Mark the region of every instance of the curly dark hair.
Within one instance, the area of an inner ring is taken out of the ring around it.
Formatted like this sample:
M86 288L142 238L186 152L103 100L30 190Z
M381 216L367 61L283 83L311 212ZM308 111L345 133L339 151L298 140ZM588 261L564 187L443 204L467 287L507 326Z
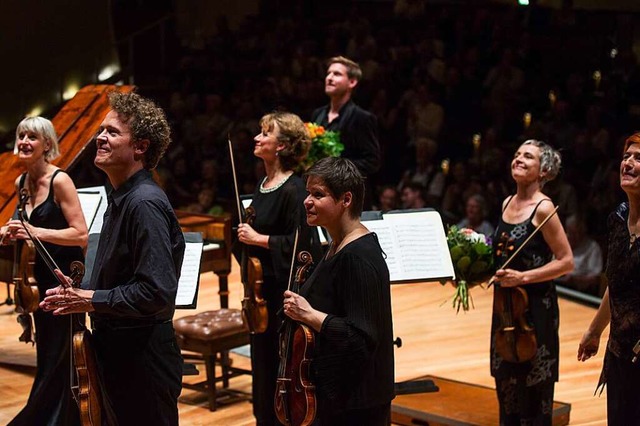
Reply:
M108 97L110 106L129 127L132 135L132 141L149 140L149 145L144 155L143 162L145 169L150 170L155 168L171 142L170 128L163 110L152 101L132 92L128 93L114 92L109 93Z

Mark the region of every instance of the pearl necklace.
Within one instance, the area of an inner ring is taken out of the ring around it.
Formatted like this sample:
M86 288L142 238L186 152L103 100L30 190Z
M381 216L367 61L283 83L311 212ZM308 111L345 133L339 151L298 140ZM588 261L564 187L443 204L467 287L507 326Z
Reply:
M292 175L288 175L276 185L272 187L268 188L265 188L264 185L267 179L266 175L265 177L261 183L259 189L260 193L264 194L273 192L280 188L289 178Z

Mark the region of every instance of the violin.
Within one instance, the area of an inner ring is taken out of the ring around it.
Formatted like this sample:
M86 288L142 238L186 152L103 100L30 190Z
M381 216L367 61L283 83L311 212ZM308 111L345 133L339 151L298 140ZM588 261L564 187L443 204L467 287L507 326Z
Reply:
M493 310L499 314L500 325L494 334L495 348L497 353L505 360L512 363L520 363L532 360L537 351L537 342L534 327L530 324L526 315L528 311L528 297L526 291L520 287L508 288L496 285L495 289Z
M506 288L496 283L494 291L494 299L493 310L498 316L500 323L494 334L495 350L504 360L514 363L520 363L529 361L535 357L537 350L537 341L534 328L527 317L529 303L527 292L521 287ZM558 210L558 206L542 221L519 247L514 252L514 246L510 245L511 239L507 234L503 232L496 253L499 257L511 253L509 257L503 264L500 269L505 269L520 251L547 222Z
M241 254L240 264L241 270L241 280L243 285L244 293L242 303L242 317L248 329L251 334L261 333L265 332L268 326L268 313L266 300L263 298L262 291L263 279L262 266L258 258L254 257L248 256L246 244L243 244ZM232 144L230 139L228 139L229 151L239 219L239 224L246 223L252 226L256 216L255 208L250 206L243 210L240 200Z
M36 251L35 245L29 240L23 240L21 241L16 241L15 248L14 268L13 281L15 285L14 290L14 297L16 304L16 311L20 313L31 313L37 311L40 300L40 294L34 274Z
M286 426L306 426L312 424L315 418L317 405L315 393L315 387L309 378L311 359L310 355L313 351L315 346L315 337L313 331L307 326L287 318L284 324L284 329L280 334L279 353L280 361L274 401L274 406L278 420ZM293 284L289 289L297 294L301 285L306 279L307 272L312 263L312 256L308 251L303 251L298 254L298 259L302 264L297 270Z
M266 300L262 296L263 275L261 263L256 257L248 256L246 252L246 246L244 246L241 255L241 280L243 284L244 292L242 303L242 314L251 334L266 332L268 324L268 313ZM250 205L246 210L246 216L245 223L252 225L255 218L255 210Z
M70 318L70 329L72 333L71 346L71 351L73 358L74 371L71 372L71 390L80 412L80 418L82 426L102 426L102 396L94 353L90 341L91 334L81 322L77 321L81 330L73 332L73 314ZM85 272L85 268L81 261L73 261L70 266L70 271L71 284L55 274L55 270L60 269L39 239L31 234L24 221L24 209L30 196L27 189L23 187L20 191L18 210L20 220L35 249L62 287L79 287Z

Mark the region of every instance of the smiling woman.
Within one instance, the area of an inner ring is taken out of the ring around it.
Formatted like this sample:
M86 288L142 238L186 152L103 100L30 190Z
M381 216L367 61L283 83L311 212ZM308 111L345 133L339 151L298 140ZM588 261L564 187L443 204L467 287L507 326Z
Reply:
M286 315L307 325L314 330L316 349L311 362L312 375L317 392L317 425L389 425L390 405L394 390L393 338L389 272L376 235L370 232L360 221L364 196L364 178L352 161L337 157L327 157L319 161L306 172L308 197L304 201L308 224L323 226L333 239L329 250L301 289L300 294L289 291L285 292L284 311Z
M16 216L1 228L0 234L9 236L4 242L12 241L21 246L21 240L28 240L30 235L40 240L53 259L65 273L69 274L71 261L84 261L83 250L87 243L87 228L74 184L68 175L49 162L59 155L57 137L52 122L42 117L30 117L24 119L16 129L15 151L21 165L26 171L15 182L17 192L25 188L28 192L29 199L24 212L24 225ZM55 317L50 313L35 309L33 316L36 330L37 372L27 404L10 424L15 425L50 424L77 424L79 420L78 410L71 396L70 369L70 356L71 326L77 327L76 319ZM40 300L44 297L46 290L57 286L58 282L41 257L36 255L33 277L36 281ZM21 324L27 324L25 338L30 339L31 309L27 309L20 297L16 297L17 304L21 310Z
M601 334L610 322L609 340L607 344L603 369L598 387L606 385L608 402L607 409L608 423L612 425L628 424L628 419L640 417L640 393L637 384L640 379L640 370L635 363L639 354L640 318L640 302L637 296L640 280L637 273L640 268L639 243L637 236L640 232L640 133L635 133L626 140L620 167L620 185L629 200L624 202L609 216L608 223L609 236L608 240L606 276L608 285L599 308L590 326L583 336L578 349L578 360L585 361L597 353Z
M494 262L499 268L492 279L496 284L494 288L494 302L491 332L491 373L495 380L499 403L501 424L551 424L551 412L548 408L553 404L554 384L558 380L559 338L559 313L557 295L553 279L570 272L573 268L573 258L570 246L559 218L555 215L553 203L541 190L544 184L556 177L560 169L560 154L544 142L529 139L517 149L511 164L511 174L517 186L516 194L508 197L504 201L501 215L493 239L495 258ZM511 333L509 326L515 324L510 303L503 305L502 300L512 300L512 294L521 294L524 301L523 316L527 330L533 330L537 344L533 348L533 359L521 361L516 357L507 361L503 351L497 351L496 338ZM500 268L515 251L519 251L506 269ZM536 227L551 217L538 233Z
M297 115L284 112L276 112L263 116L260 122L261 131L255 137L254 155L262 160L266 175L254 192L251 205L255 210L256 216L252 225L245 223L238 226L238 240L247 245L247 256L258 258L262 266L264 283L262 289L268 312L268 325L265 333L251 334L251 355L253 375L253 410L257 425L278 424L273 405L279 361L278 344L278 331L282 320L277 314L282 308L283 293L287 287L296 229L300 228L299 251L306 250L312 254L313 260L317 262L320 256L320 247L317 236L305 222L303 203L305 193L303 181L294 172L304 160L309 149L310 139L306 127Z

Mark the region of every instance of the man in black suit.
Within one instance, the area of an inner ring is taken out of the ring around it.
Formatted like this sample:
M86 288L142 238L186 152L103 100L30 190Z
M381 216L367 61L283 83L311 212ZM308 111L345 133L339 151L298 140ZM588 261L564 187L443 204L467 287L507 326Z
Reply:
M362 174L367 178L364 205L364 210L371 210L373 194L371 180L372 175L380 169L380 148L378 140L378 129L377 118L371 113L357 106L351 98L353 91L362 77L361 67L355 62L343 56L332 57L328 62L327 74L325 78L325 92L330 99L329 104L317 109L313 112L311 121L323 126L327 130L340 131L340 139L345 148L341 156L347 158L353 162Z

